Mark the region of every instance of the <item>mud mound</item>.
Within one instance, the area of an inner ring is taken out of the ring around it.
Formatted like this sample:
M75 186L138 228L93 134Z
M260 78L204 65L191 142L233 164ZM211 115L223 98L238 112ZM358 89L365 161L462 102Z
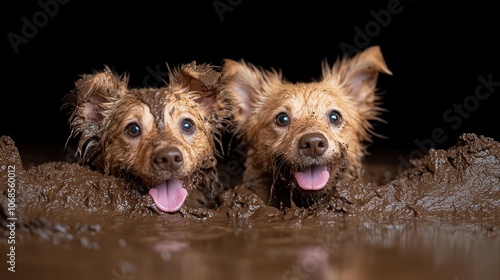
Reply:
M413 162L415 166L399 175L397 179L376 189L377 197L364 204L360 205L360 211L369 213L371 217L382 216L406 217L411 218L435 218L455 220L498 221L500 217L500 143L490 138L469 134L463 134L456 145L446 150L437 150L431 149L428 156Z

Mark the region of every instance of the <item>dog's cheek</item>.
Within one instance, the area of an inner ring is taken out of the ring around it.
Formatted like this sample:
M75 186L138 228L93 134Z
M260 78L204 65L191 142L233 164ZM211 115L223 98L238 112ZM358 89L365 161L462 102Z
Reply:
M144 166L146 162L139 162L143 159L139 156L139 150L141 141L139 139L135 140L131 140L126 138L125 134L121 133L115 133L107 142L107 146L103 150L105 162L106 169L110 171L108 172L113 175L119 175L123 170L130 169L134 169L135 171L135 166Z
M114 142L109 144L103 149L103 160L105 171L106 174L111 175L117 176L120 174L120 170L121 162L125 161L124 160L123 157L125 154L123 153L124 149L118 143Z
M199 128L193 136L189 138L188 144L185 148L185 150L188 155L185 159L185 165L188 170L192 170L197 165L201 164L206 157L213 156L213 146L210 140L212 136L207 132Z
M255 135L255 140L253 141L253 145L256 150L262 150L262 151L274 153L278 144L283 142L284 132L278 131L273 127L266 127L268 128L258 130Z
M351 125L344 127L340 132L338 136L340 144L343 145L354 155L359 155L360 151L360 144L361 140L359 136L360 132L357 130L358 128Z
M141 139L138 143L134 142L131 146L131 148L125 159L127 162L131 162L133 166L133 170L137 170L138 175L142 177L146 177L143 175L147 175L153 173L152 163L153 161L153 148L149 140L144 141Z

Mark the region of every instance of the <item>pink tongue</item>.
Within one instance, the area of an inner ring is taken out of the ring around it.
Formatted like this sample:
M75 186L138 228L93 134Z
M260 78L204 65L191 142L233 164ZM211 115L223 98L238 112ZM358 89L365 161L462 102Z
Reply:
M325 165L321 165L315 166L308 167L300 171L297 171L294 175L299 187L305 190L319 190L323 188L327 183L329 179L329 173Z
M158 185L154 187L149 190L149 194L153 199L157 207L161 210L165 212L174 212L180 209L184 202L187 196L187 191L182 186L181 182L177 179L172 179Z

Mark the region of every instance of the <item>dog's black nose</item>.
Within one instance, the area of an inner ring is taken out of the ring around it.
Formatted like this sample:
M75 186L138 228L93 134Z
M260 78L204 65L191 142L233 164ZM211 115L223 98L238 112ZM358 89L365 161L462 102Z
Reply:
M174 147L166 147L158 150L154 152L153 157L153 163L158 169L172 171L178 170L182 166L183 162L183 156L181 152L178 148Z
M323 155L329 146L328 141L324 135L320 133L309 133L304 135L299 139L298 148L301 154L305 156L312 157L317 157Z

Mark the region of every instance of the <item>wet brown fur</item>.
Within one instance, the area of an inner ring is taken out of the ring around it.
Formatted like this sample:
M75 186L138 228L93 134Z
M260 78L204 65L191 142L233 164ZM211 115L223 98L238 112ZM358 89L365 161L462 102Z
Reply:
M330 67L327 63L323 64L321 80L308 83L292 83L285 80L280 72L273 70L264 70L243 61L238 62L227 59L223 66L223 76L225 90L235 103L233 115L237 134L248 149L243 177L243 183L253 190L262 198L277 206L290 203L290 199L301 205L311 205L310 200L315 200L333 187L338 179L358 178L362 168L362 159L366 152L366 146L374 133L371 121L377 120L381 110L376 85L379 72L391 74L385 63L379 47L374 46L351 58L343 58ZM306 191L296 187L292 174L296 169L313 164L326 164L331 175L327 185L323 190ZM328 149L321 157L315 158L304 157L298 150L299 138L307 133L322 133L328 141ZM335 125L328 121L328 115L334 109L341 114L342 123ZM276 124L277 115L284 112L290 117L289 126L283 127Z
M106 66L103 71L83 75L75 84L75 88L67 97L64 107L70 107L72 112L70 117L71 137L78 137L77 153L80 158L80 162L108 175L129 177L140 182L144 187L144 191L158 182L173 178L181 179L189 191L188 199L198 195L189 192L198 188L205 196L209 196L207 204L212 204L218 185L216 171L216 157L220 149L218 142L229 113L225 98L220 93L219 85L220 73L212 66L193 62L170 71L168 84L159 88L145 88L133 89L128 87L128 75L119 76ZM155 151L165 147L177 147L183 155L183 164L178 170L172 171L158 169L152 162ZM137 123L142 131L139 137L131 137L127 132L128 126L133 123ZM183 131L181 125L188 118L195 127L194 132L190 133Z

